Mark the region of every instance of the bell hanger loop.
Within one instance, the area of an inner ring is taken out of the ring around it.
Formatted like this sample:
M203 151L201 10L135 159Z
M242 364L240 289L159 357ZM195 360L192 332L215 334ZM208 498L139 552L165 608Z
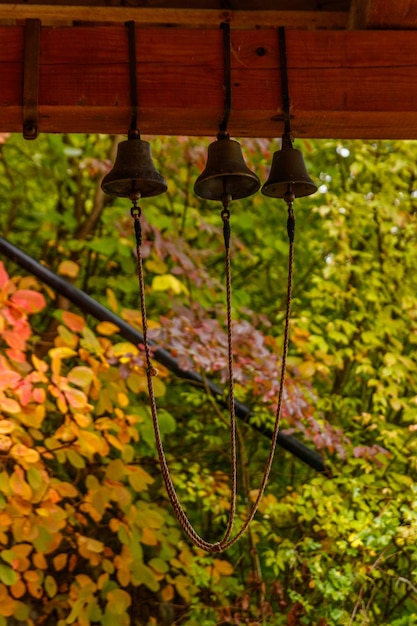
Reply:
M226 210L232 199L238 199L247 197L258 191L260 184L258 177L246 166L240 144L236 141L230 139L228 127L232 106L231 66L231 47L230 24L221 22L220 27L223 32L223 54L224 76L223 86L224 92L224 106L223 115L218 127L217 140L209 145L206 167L197 179L194 186L194 190L197 195L208 200L220 201Z
M135 21L128 21L126 25L128 40L130 95L132 111L130 126L128 133L128 139L119 143L115 162L113 168L104 178L101 185L104 192L113 196L130 198L133 205L132 209L136 209L139 198L143 198L163 194L167 189L167 184L164 178L156 169L152 161L151 150L149 142L142 140L137 126L138 112L138 98L136 52Z
M301 197L313 194L317 191L317 187L307 173L302 153L293 147L293 138L291 130L290 102L288 80L287 54L285 28L279 26L278 33L279 51L281 75L281 88L284 130L282 141L281 150L274 152L273 160L269 177L262 188L262 194L269 196L284 199L290 211L296 197Z

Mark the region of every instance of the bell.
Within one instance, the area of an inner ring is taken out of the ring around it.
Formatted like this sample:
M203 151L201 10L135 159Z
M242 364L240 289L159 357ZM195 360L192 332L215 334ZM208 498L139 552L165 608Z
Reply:
M274 152L271 169L268 179L263 186L261 191L265 195L278 198L284 198L285 194L289 191L293 193L294 197L302 197L310 195L317 191L317 187L308 174L305 165L302 152L292 147L292 136L287 133L282 136L282 145L281 150Z
M197 195L205 199L221 201L227 193L233 199L245 198L255 193L260 187L260 182L257 176L245 164L240 144L236 141L219 135L217 140L209 145L206 167L197 179L194 186L194 190Z
M103 179L101 185L103 191L107 194L119 197L128 197L134 192L139 192L141 198L162 194L167 190L167 185L163 176L156 170L152 160L150 145L149 143L141 139L139 133L130 135L129 139L119 143L115 162L113 168Z

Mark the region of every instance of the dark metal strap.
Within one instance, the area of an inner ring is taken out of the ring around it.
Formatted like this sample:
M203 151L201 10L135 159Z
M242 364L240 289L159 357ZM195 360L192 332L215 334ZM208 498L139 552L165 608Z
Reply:
M38 108L39 86L39 69L40 53L41 21L38 19L28 19L25 24L24 33L24 57L23 80L23 137L27 140L33 140L38 136L39 130L38 126L39 118Z
M132 115L130 131L137 131L138 106L137 79L136 47L135 21L127 21L126 25L128 36L129 62L130 95L131 99Z
M228 124L231 111L231 66L231 48L230 27L230 23L221 23L220 27L223 31L223 54L224 76L224 110L223 117L219 125L219 135L227 135Z
M281 86L282 104L284 123L284 134L291 134L290 121L290 101L289 96L288 75L287 60L285 27L278 27L279 50L281 79Z

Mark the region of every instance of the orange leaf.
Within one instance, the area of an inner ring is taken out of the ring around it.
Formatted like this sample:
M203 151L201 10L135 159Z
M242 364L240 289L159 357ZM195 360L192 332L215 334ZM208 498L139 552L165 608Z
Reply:
M13 597L17 599L23 596L26 592L26 586L24 582L20 579L18 579L10 588L11 593Z
M22 289L17 291L12 295L11 299L13 303L29 313L33 313L41 311L46 305L46 302L44 297L41 293L31 290Z
M233 566L227 561L218 559L214 559L213 564L215 571L219 574L224 576L228 576L232 574L234 570Z
M164 602L169 602L173 599L174 595L174 588L171 584L167 584L162 590L161 594Z
M43 570L48 568L48 565L44 554L37 552L39 553L35 553L32 557L33 565L37 568Z
M62 319L68 328L74 332L81 332L84 328L86 324L85 320L82 317L71 312L66 311L62 313Z
M0 288L3 288L8 281L9 279L9 277L6 270L5 269L3 262L0 262Z
M15 414L15 413L19 413L21 408L18 402L10 398L8 398L2 394L0 397L0 409L5 412Z
M53 560L54 569L57 571L61 570L66 566L68 558L68 554L64 553L61 553L54 557Z

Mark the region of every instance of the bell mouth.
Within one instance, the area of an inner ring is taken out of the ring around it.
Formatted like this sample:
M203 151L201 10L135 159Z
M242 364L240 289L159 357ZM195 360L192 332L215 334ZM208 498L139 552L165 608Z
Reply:
M154 196L164 193L167 189L167 184L164 178L156 169L153 163L151 154L150 143L139 138L133 137L119 143L116 158L112 169L103 179L101 183L101 187L104 193L118 197L130 197L133 192L138 192L142 198Z
M260 182L256 174L247 167L244 160L240 144L236 141L228 138L219 137L217 141L212 142L209 146L206 167L197 179L194 185L194 191L198 196L208 200L221 201L225 194L230 195L232 199L241 199L252 195L260 189Z
M285 199L285 195L290 191L296 198L311 195L317 191L317 187L307 172L302 153L300 150L294 148L292 144L293 138L288 134L284 134L282 138L282 148L274 153L270 173L268 179L264 184L261 191L266 196Z

